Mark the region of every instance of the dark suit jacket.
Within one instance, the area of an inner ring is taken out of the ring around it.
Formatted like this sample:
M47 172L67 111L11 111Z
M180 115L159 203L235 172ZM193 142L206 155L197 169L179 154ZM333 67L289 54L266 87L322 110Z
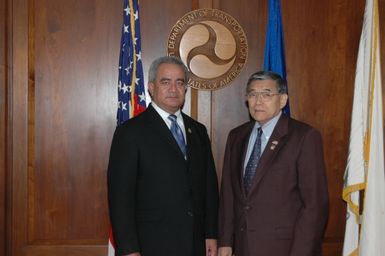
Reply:
M205 238L217 238L217 222L218 192L217 179L209 139L205 127L191 118L183 114L187 140L187 161L184 157L166 124L154 108L150 105L143 113L117 127L113 138L108 169L108 193L110 217L116 248L116 255L120 255L138 251L144 256L169 256L190 255L203 256L205 251Z
M250 192L246 196L243 187L243 169L248 141L255 122L248 122L234 129L229 133L224 160L219 213L219 246L231 246L236 256L310 256L321 255L321 247L324 229L328 215L328 198L327 183L325 175L322 142L319 132L308 125L282 115L273 132L260 159Z

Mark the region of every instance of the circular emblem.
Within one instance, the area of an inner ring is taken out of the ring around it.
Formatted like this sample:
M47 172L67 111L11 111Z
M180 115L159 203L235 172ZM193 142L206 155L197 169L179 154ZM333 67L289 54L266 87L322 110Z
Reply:
M190 78L187 85L196 89L209 90L214 90L229 85L231 81L237 77L244 66L247 58L248 50L247 38L240 24L230 15L222 11L215 9L198 9L185 14L173 27L169 35L167 45L168 51L168 55L173 56L180 57L190 71Z

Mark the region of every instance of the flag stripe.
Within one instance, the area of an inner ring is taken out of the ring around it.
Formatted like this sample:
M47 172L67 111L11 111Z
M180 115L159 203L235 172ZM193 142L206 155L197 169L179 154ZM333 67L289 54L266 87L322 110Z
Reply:
M133 63L132 80L131 79L132 90L135 91L136 85L135 80L136 82L136 56L133 56L132 59ZM133 42L132 46L133 50L134 55L136 52L136 48L135 39L136 35L135 30L135 26L131 26L131 37L133 41ZM130 24L135 24L135 18L132 12L130 14ZM132 0L129 0L129 2L130 10L134 10L134 8ZM135 95L133 92L131 95L131 102L135 103ZM133 116L134 114L134 108L133 106L130 110L130 116Z

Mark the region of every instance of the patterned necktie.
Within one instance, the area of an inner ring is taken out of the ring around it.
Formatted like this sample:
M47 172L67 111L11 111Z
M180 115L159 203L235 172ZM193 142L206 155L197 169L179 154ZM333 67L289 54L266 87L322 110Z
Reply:
M169 114L168 119L172 121L170 129L176 141L184 156L186 157L186 145L183 133L179 125L178 125L176 120L177 118L174 114L170 115Z
M254 176L256 172L256 170L261 154L261 136L263 132L260 126L258 129L258 134L251 154L245 169L244 182L244 187L246 194L248 193L251 187L252 181Z

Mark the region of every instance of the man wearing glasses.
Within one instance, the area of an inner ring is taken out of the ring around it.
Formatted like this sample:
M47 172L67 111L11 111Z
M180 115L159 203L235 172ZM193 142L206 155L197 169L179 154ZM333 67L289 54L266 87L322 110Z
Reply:
M288 99L286 83L278 74L268 71L262 71L252 74L247 83L246 94L249 111L252 120L230 131L227 141L223 167L219 214L219 256L266 256L270 255L279 256L320 256L323 234L328 215L328 195L321 136L319 132L307 124L297 121L282 114L282 109L286 104Z

